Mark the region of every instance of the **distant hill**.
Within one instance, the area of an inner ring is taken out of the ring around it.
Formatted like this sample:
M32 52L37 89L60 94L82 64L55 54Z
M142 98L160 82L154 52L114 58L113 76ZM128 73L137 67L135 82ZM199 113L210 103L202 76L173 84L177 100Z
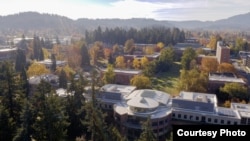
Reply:
M226 19L223 19L215 21L208 21L204 22L200 21L179 21L181 22L173 21L169 21L169 23L176 26L180 28L189 29L197 29L214 30L226 30L241 31L245 31L250 30L250 11L249 13L233 16Z
M137 18L129 19L123 20L125 19L90 19L82 18L77 20L73 20L66 17L57 15L49 14L42 14L35 12L26 12L5 16L0 16L0 31L8 32L17 30L18 31L27 31L48 33L63 34L83 33L87 30L91 30L95 29L100 25L104 30L106 27L111 28L119 27L127 29L132 27L137 29L145 27L154 27L158 26L171 27L177 27L183 29L192 29L215 30L232 30L243 31L250 30L250 13L233 16L229 18L215 21L209 21L205 22L199 21L159 21L152 19Z

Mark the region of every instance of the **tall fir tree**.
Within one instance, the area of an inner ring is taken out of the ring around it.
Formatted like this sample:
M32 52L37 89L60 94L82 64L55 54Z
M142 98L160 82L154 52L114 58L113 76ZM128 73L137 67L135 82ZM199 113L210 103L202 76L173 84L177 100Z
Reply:
M55 54L52 54L51 57L52 64L51 67L51 71L54 72L56 71L57 64L56 61L57 63Z
M85 99L83 95L84 91L85 92L84 88L87 84L81 74L79 79L75 79L74 76L75 75L71 75L71 80L70 86L68 90L69 93L72 93L72 95L68 95L66 98L66 111L68 116L68 120L70 124L68 127L68 138L69 140L73 140L77 138L75 137L79 137L83 135L86 135L86 130L85 126L81 124L81 122L84 118L85 116L85 112L83 108L85 104Z
M20 49L18 49L17 52L15 64L15 69L17 72L21 72L23 69L24 68L26 67L26 57L24 51Z
M67 120L68 118L65 112L65 109L64 104L60 97L58 97L55 93L55 92L49 83L43 80L42 80L38 86L36 91L33 97L32 98L32 110L34 123L32 124L32 128L33 132L32 136L35 140L48 141L61 141L65 140L67 131L68 124Z
M90 65L90 58L89 53L87 47L85 43L83 43L81 47L81 55L82 59L81 60L81 67L83 68Z
M4 125L0 127L0 131L1 133L5 131L1 131L1 130L6 129L8 130L8 134L7 134L1 138L3 138L8 141L8 140L13 138L17 130L17 128L20 124L21 122L19 118L20 116L23 103L24 95L23 90L22 92L21 81L19 75L14 71L14 67L13 63L9 62L5 62L1 64L0 75L0 99L2 107L2 110L0 110L0 116L1 121L0 122L7 122L5 123L0 123ZM6 118L8 119L6 121L5 117Z
M96 87L98 86L98 82L100 82L99 78L97 76L97 72L94 70L91 75L92 75L91 86L91 99L90 101L86 103L85 107L86 113L85 119L83 123L85 125L88 127L88 132L92 133L90 139L94 141L109 141L110 139L108 135L108 127L105 121L106 113L105 115L97 105L96 92Z
M157 140L154 134L151 126L152 124L151 125L151 120L150 116L148 116L146 121L142 123L142 133L140 135L139 139L136 141L157 141Z
M67 76L65 71L63 70L65 69L62 69L59 76L59 87L62 88L67 89Z

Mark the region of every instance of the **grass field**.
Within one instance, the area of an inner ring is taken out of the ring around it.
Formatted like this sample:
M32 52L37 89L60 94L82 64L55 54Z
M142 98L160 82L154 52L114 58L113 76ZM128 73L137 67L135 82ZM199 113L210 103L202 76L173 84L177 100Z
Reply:
M166 92L173 96L179 94L179 92L177 88L177 84L179 79L180 73L181 64L179 62L175 62L169 71L162 73L157 74L156 76L151 79L152 80L153 88L154 89Z

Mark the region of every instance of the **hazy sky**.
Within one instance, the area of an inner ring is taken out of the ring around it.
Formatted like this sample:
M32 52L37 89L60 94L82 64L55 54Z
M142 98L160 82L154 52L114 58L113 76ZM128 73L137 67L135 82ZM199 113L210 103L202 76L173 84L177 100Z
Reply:
M134 18L152 18L158 20L174 20L176 21L191 20L212 21L227 18L236 15L250 12L250 0L0 0L0 15L5 16L5 15L14 14L21 12L34 11L41 13L57 14L68 17L72 19L85 18L97 19L108 18L119 18L123 19Z

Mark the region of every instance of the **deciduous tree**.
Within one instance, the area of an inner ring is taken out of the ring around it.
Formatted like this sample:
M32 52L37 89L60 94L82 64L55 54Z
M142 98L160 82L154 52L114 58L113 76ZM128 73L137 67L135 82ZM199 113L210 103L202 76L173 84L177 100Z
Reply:
M123 56L119 56L116 58L115 65L117 68L121 68L122 69L126 67L126 65L125 60Z
M151 86L151 82L149 78L145 76L141 75L136 75L130 80L130 84L134 86L136 86L137 89L145 89L153 87Z
M207 90L207 82L208 80L207 75L201 72L200 73L197 69L193 69L191 70L181 70L180 79L178 84L178 88L180 91L185 90L183 91L200 92L206 92Z
M216 58L214 57L203 57L201 63L201 70L206 73L212 72L216 72L218 67L218 62Z
M138 58L134 58L133 63L133 67L136 69L140 69L141 66L140 61Z
M134 40L132 39L130 39L126 41L125 44L124 49L125 53L131 54L132 55L135 49L134 42Z
M223 72L221 73L226 72L235 73L236 71L236 70L232 64L228 63L223 63L219 64L218 68L218 72Z
M144 56L143 58L142 56L140 63L142 68L146 68L144 67L148 66L149 62L148 58Z
M183 51L183 56L181 58L182 69L189 70L190 68L190 62L194 59L195 59L197 55L196 54L195 50L191 47L187 47L189 48L185 49L184 53Z
M103 79L104 84L110 84L114 83L115 78L115 74L114 70L113 65L109 64L108 63L107 70L104 74Z
M27 71L28 77L32 77L32 76L44 74L49 73L49 71L45 66L45 65L37 63L38 62L33 62L35 63L32 63L29 67Z
M238 98L238 99L242 100L249 101L250 95L248 92L247 87L238 83L228 83L224 85L225 86L220 88L220 93L223 93L228 95L228 99Z

